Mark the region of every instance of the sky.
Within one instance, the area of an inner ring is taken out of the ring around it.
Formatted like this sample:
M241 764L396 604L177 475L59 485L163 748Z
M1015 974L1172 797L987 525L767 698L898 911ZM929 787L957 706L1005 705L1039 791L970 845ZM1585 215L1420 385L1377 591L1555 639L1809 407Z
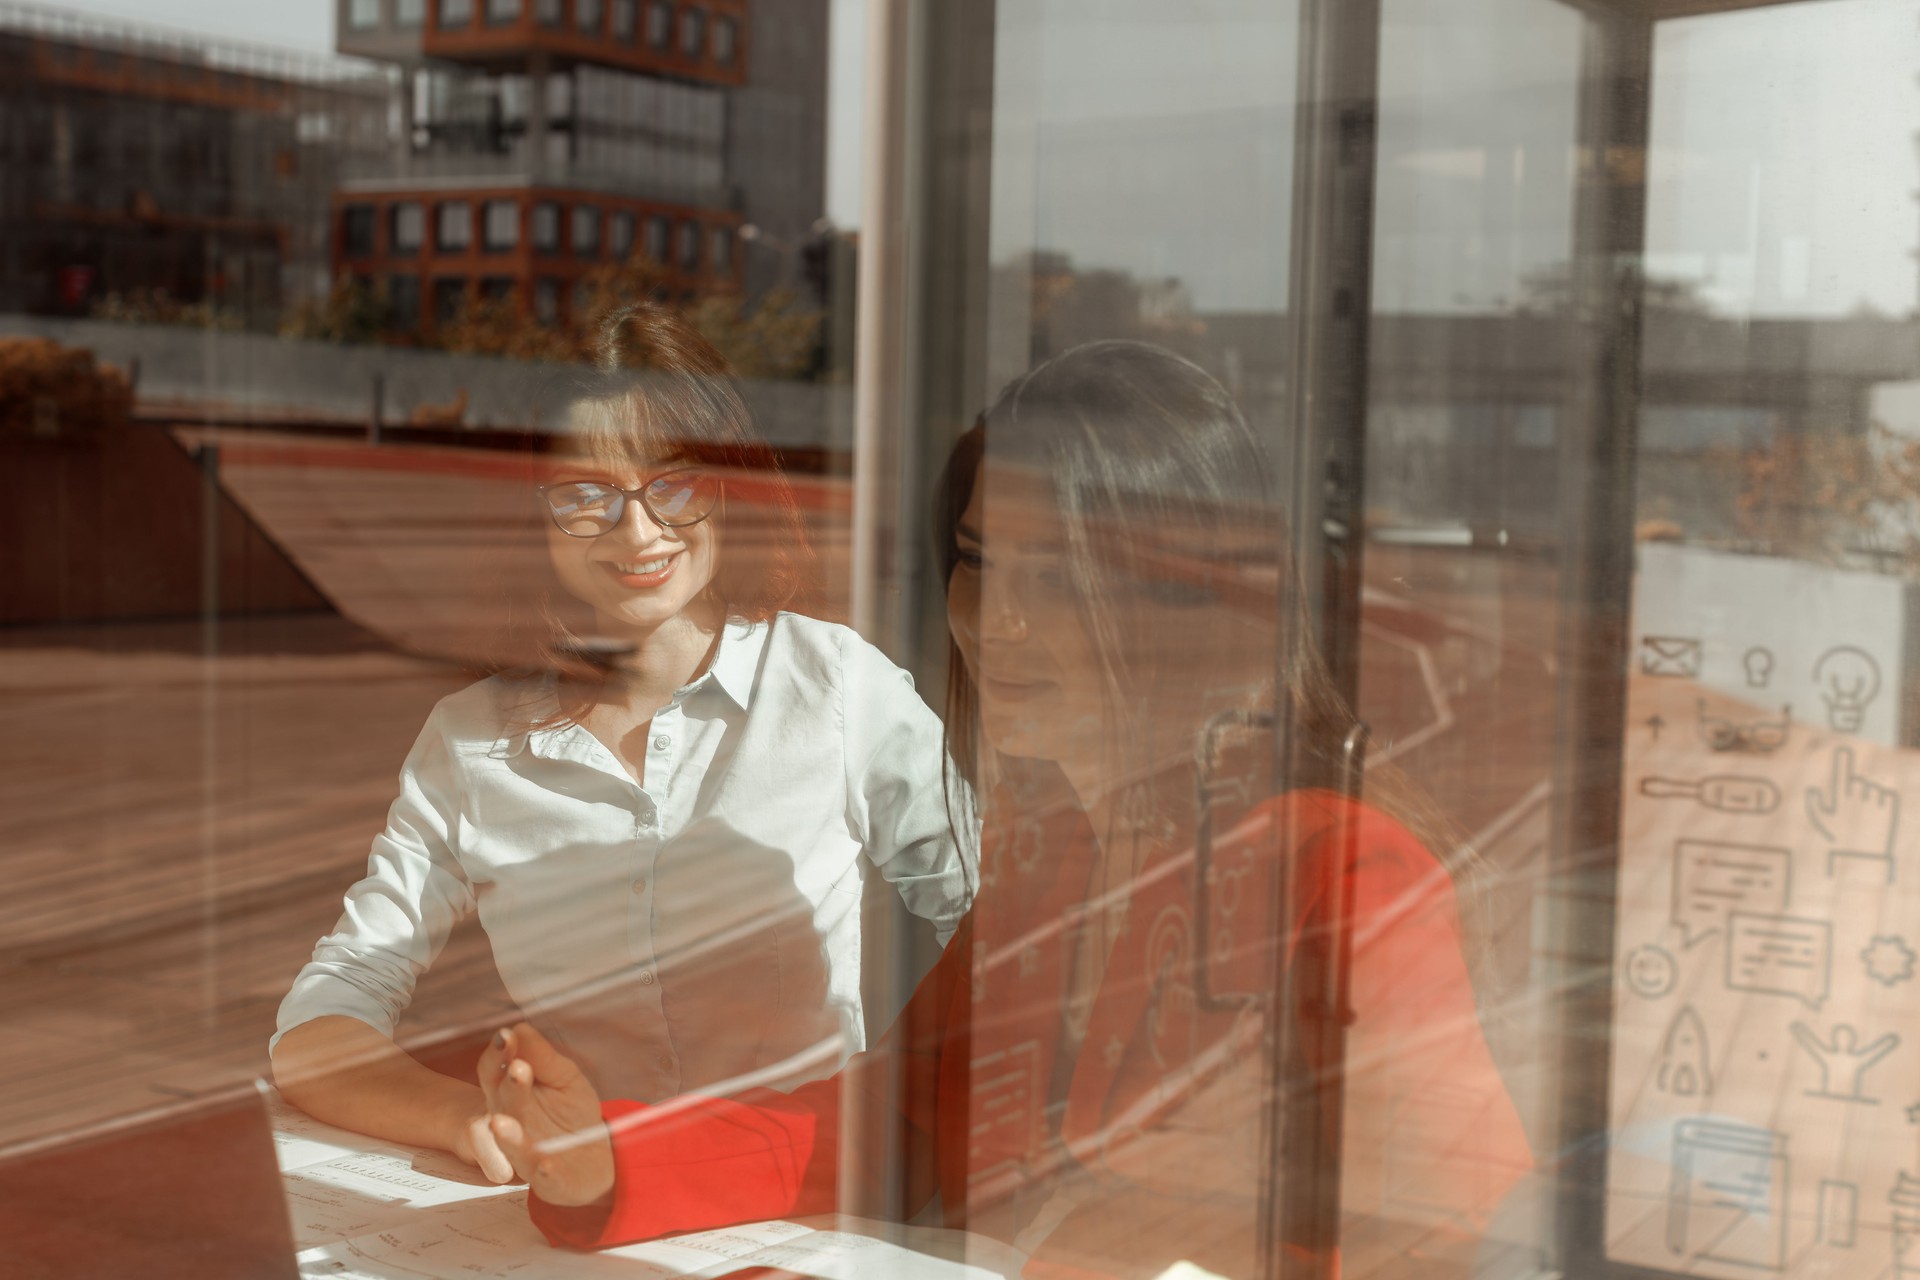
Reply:
M1181 280L1199 309L1277 309L1287 296L1286 231L1291 219L1293 4L1283 0L1002 0L996 75L993 238L997 258L1039 247L1065 252L1077 263ZM1919 244L1920 14L1911 0L1824 0L1661 23L1656 34L1647 244L1650 271L1691 281L1721 311L1754 315L1840 315L1862 307L1904 315L1920 304L1915 252ZM1568 254L1575 158L1572 143L1580 45L1574 11L1554 0L1387 0L1382 59L1375 299L1384 310L1433 312L1501 310ZM331 50L333 0L63 0L55 7L130 18L318 52ZM859 223L864 0L832 0L826 212L841 227Z

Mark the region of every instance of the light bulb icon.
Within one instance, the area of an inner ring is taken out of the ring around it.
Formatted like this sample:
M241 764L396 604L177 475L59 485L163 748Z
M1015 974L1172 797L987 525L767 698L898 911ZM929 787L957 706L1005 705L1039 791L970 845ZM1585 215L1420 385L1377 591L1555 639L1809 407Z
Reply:
M1838 732L1857 733L1861 728L1868 706L1880 691L1881 675L1876 661L1861 649L1851 646L1839 646L1824 653L1815 664L1813 680L1825 703L1829 726Z
M1743 658L1743 664L1747 686L1753 688L1765 688L1769 683L1775 660L1773 653L1765 647L1757 646L1748 649Z

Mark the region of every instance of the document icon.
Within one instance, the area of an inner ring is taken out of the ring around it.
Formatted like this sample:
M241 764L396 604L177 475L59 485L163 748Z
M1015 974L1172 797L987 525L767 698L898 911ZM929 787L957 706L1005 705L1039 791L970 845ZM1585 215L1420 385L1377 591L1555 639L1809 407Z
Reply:
M1692 638L1647 635L1641 638L1641 671L1646 676L1694 679L1700 675L1702 660L1702 641Z
M1784 1268L1787 1246L1788 1162L1785 1135L1739 1123L1694 1119L1681 1121L1675 1129L1668 1211L1668 1247L1673 1253L1694 1258L1776 1271Z

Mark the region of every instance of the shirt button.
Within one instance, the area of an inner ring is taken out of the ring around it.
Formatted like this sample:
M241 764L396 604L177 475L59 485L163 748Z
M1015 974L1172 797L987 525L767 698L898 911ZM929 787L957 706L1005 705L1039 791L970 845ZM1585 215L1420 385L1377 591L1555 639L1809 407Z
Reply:
M653 746L658 750L664 750L668 748L670 744L670 737L665 734L658 734L653 740Z
M644 877L635 879L632 883L631 889L634 895L640 895L646 893L647 883L646 879Z
M643 986L650 986L654 984L655 980L655 974L651 971L643 971L638 978Z
M672 1072L675 1068L675 1060L672 1054L668 1053L662 1053L657 1060L657 1066L663 1072Z

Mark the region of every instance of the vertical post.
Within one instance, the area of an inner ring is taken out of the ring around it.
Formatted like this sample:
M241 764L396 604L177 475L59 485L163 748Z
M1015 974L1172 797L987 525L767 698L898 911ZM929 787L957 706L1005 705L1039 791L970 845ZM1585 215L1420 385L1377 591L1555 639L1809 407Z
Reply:
M868 0L862 217L856 325L850 597L852 624L863 636L889 650L897 649L898 597L888 584L894 572L904 445L912 431L908 335L915 330L909 278L909 182L912 21L917 0ZM883 1220L900 1220L904 1205L900 1178L905 1156L894 1100L904 1085L892 1061L884 1059L864 1069L885 1075L848 1096L887 1101L843 1109L838 1195L840 1210ZM874 959L862 981L865 998L896 1008L902 1001L904 937L896 911L863 911L863 951Z
M1594 1155L1563 1164L1556 1193L1558 1258L1551 1264L1575 1276L1604 1271L1604 1139L1609 1130L1613 948L1633 542L1634 476L1639 404L1646 160L1654 24L1644 5L1592 8L1584 32L1572 277L1576 363L1561 439L1560 688L1553 781L1549 934L1559 942L1547 988L1562 993L1558 1029L1558 1150Z
M893 542L898 449L908 432L908 335L911 327L908 269L909 31L914 0L869 0L866 10L864 181L856 327L850 587L852 624L863 636L882 644L889 638L891 614L884 578L892 567L883 553Z
M383 435L384 389L385 380L383 372L376 370L371 376L371 387L368 429L368 443L377 446L381 444Z
M1350 708L1357 700L1377 107L1380 0L1301 0L1289 289L1288 442L1275 464L1288 466L1296 588L1336 689ZM1263 1274L1273 1280L1329 1280L1338 1274L1345 1050L1339 1011L1326 1005L1326 992L1344 990L1343 916L1335 911L1325 945L1279 946L1268 1036L1259 1222ZM1284 700L1276 709L1274 776L1276 789L1337 784L1324 773ZM1305 885L1282 874L1268 918L1277 938L1292 939ZM1293 646L1277 645L1275 688L1289 688ZM1298 626L1291 598L1283 598L1278 636L1292 635ZM1364 733L1347 745L1364 753Z
M203 442L193 455L200 471L201 628L202 656L201 687L201 824L200 1017L210 1023L218 1006L219 948L218 794L218 698L217 668L220 646L220 617L222 612L220 451L217 443Z

